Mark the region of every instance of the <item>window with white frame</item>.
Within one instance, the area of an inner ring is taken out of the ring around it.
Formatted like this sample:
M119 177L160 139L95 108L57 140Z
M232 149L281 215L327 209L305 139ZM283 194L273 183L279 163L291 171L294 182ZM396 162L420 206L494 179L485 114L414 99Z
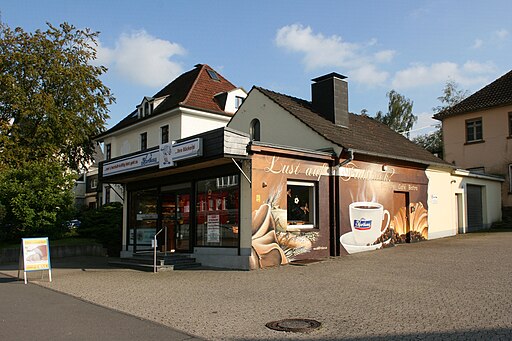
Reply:
M483 137L482 118L478 118L476 119L467 120L466 123L466 142L471 142L482 141Z
M287 220L288 226L292 226L298 228L312 228L316 226L317 186L315 182L291 181L287 181Z

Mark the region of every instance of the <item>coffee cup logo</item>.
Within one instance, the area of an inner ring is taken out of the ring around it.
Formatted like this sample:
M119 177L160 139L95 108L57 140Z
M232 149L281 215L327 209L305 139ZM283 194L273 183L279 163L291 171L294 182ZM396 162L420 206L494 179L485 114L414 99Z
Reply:
M355 243L358 245L371 245L377 240L388 227L390 222L390 215L388 211L384 209L381 204L372 202L355 202L349 205L349 209L350 221ZM384 215L387 215L387 223L383 229L383 225Z

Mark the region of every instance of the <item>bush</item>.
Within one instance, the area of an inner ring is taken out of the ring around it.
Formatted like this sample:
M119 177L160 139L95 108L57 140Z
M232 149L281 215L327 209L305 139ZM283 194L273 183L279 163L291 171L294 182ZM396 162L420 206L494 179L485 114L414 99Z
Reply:
M6 241L14 241L23 237L33 237L46 236L55 240L61 237L67 230L63 223L71 217L74 211L74 198L72 190L74 183L74 175L66 172L59 163L47 161L33 161L22 164L15 168L8 168L0 170L0 238Z
M113 256L118 256L121 250L122 240L122 221L123 207L121 203L115 202L103 206L97 209L85 210L80 217L81 224L76 229L80 237L87 238L92 238L102 244L108 251L108 255Z

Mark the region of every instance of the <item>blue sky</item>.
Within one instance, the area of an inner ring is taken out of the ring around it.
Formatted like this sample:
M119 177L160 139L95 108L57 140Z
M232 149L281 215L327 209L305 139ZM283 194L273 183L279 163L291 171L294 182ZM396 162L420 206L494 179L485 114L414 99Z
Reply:
M197 63L208 64L236 85L249 91L253 85L309 100L311 79L333 71L346 75L349 86L349 111L357 113L366 108L371 116L380 110L387 112L387 92L393 89L414 102L413 112L420 118L412 135L432 130L432 108L440 104L436 97L440 96L447 80L458 82L460 89L474 92L512 69L510 61L512 54L512 1L491 0L483 1L347 1L300 1L160 1L56 0L52 1L2 0L0 4L1 20L12 27L20 26L26 31L46 28L46 21L56 25L65 21L81 28L87 27L100 32L99 61L110 69L102 81L112 89L117 102L112 107L107 125L112 126L132 111L144 96L151 96L181 73L190 70Z

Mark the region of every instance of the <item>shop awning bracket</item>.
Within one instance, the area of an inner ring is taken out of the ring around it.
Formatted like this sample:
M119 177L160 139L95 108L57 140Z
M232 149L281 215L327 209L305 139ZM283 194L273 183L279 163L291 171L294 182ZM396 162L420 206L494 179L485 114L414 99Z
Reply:
M245 178L246 178L250 185L252 185L252 182L246 174L242 169L238 163L236 162L234 158L231 158L233 162L237 167Z

